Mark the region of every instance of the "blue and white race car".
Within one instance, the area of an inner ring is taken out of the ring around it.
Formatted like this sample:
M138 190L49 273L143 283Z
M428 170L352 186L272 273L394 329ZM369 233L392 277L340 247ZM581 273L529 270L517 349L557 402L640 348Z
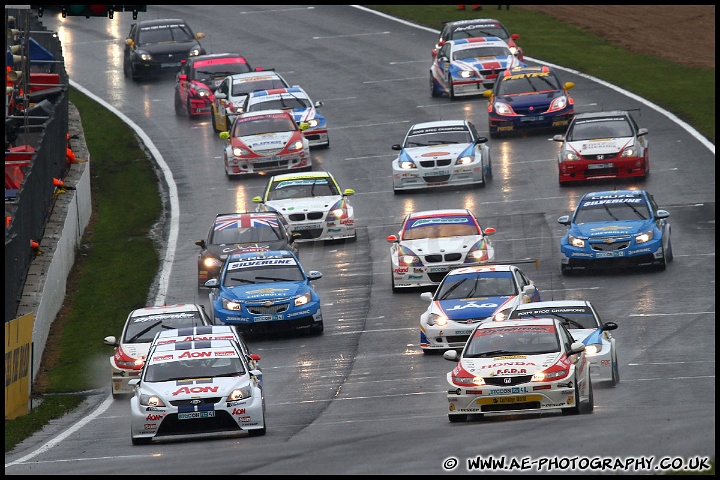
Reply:
M618 190L586 193L580 200L572 216L562 216L557 220L560 224L568 226L567 232L561 240L561 272L565 274L576 271L631 266L655 266L662 271L673 258L671 242L671 228L668 220L669 212L658 208L653 196L645 190Z

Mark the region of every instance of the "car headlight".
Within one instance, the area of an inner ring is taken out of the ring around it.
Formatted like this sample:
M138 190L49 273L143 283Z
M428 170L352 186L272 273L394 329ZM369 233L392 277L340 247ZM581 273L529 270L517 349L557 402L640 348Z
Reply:
M568 161L577 161L581 159L574 151L570 150L564 150L561 154L560 160L563 162Z
M511 107L507 104L502 102L495 102L494 104L494 108L496 113L502 115L512 115L515 113L514 112Z
M241 310L241 305L239 302L227 299L227 298L222 297L222 304L224 309L228 310L232 310L236 311Z
M570 373L570 369L562 369L548 372L546 371L539 371L534 374L531 381L538 382L543 381L547 381L556 380L565 377Z
M476 157L467 155L468 156L464 156L460 157L456 160L456 164L459 165L467 165L473 163Z
M509 47L509 49L512 54L513 55L517 55L519 52L517 48L515 47Z
M240 147L233 147L232 151L234 156L236 157L240 157L247 156L251 154L250 150Z
M584 248L585 246L585 240L575 237L571 235L568 235L568 243L572 246L579 248Z
M137 367L141 367L144 363L143 359L138 358L138 359L127 361L120 360L116 360L115 362L117 366L126 368L131 369L137 369Z
M294 303L295 306L297 307L308 304L311 300L311 296L310 292L309 292L295 298Z
M644 243L649 241L653 239L654 237L654 232L652 229L648 231L635 237L635 242L638 244Z
M427 324L431 326L438 326L440 327L448 325L448 318L444 315L436 313L429 313L427 320Z
M484 385L485 383L483 378L478 376L476 377L468 377L452 376L451 378L453 383L458 385L479 386Z
M152 56L149 52L137 50L139 51L136 52L139 58L143 61L150 61L152 60Z
M549 110L548 108L548 112L553 112L555 111L564 109L566 107L568 102L567 97L563 95L563 96L557 98L552 101Z
M511 309L506 309L497 312L493 314L493 321L500 322L505 321Z
M590 344L585 346L585 353L588 355L594 355L601 351L602 349L602 344Z
M228 401L235 401L250 398L252 395L252 389L249 385L241 388L233 390L228 396Z
M475 76L473 72L468 70L462 70L459 72L459 76L462 78L470 78Z
M166 406L160 397L156 395L140 394L139 401L140 405L155 407L164 407Z
M316 119L311 119L306 122L309 126L309 128L313 128L318 126L319 125L319 121Z
M190 50L189 55L190 56L197 56L201 54L201 48L199 47L194 47Z
M638 156L638 148L635 146L629 146L623 150L620 156L620 157L624 158L627 157L631 157Z
M217 267L221 267L223 263L222 261L216 258L212 257L205 258L202 263L205 267L210 268Z
M343 218L347 216L346 210L342 208L336 208L329 211L326 219L329 221L334 220L338 220Z
M412 169L417 168L416 164L412 161L399 161L398 164L400 169Z
M469 261L465 263L481 262L480 261L488 260L488 254L486 249L482 248L479 248L474 250L469 251L466 258Z
M400 265L410 266L411 265L422 265L420 258L416 256L412 255L401 255L399 258Z
M290 151L298 151L303 149L303 142L298 140L298 141L288 144L287 149Z

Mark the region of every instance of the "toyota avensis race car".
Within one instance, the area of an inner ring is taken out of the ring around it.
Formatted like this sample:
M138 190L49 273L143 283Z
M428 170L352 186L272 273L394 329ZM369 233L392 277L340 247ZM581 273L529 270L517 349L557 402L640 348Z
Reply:
M181 19L155 19L141 21L133 23L126 38L123 56L123 72L126 77L130 77L135 80L168 72L176 72L181 66L181 61L189 57L201 55L207 53L198 41L206 36L203 32L195 34L186 22Z
M545 318L556 318L562 321L576 340L586 345L585 353L590 364L590 371L594 381L605 382L612 386L616 385L620 379L615 339L609 331L619 328L615 322L602 322L596 308L587 300L557 300L518 305L507 316L507 320Z
M493 228L482 229L478 220L469 209L443 209L416 212L406 215L397 235L390 235L385 239L390 242L391 276L392 291L396 292L407 288L439 285L450 270L462 267L492 263L496 257L490 236L497 231Z
M355 194L353 189L341 190L333 175L325 170L298 174L292 173L276 175L269 179L261 196L254 197L252 201L257 204L257 211L279 213L285 218L296 241L334 240L357 239L355 224L354 211L347 198Z
M250 112L261 110L289 110L298 124L307 122L308 128L302 132L308 140L310 148L317 147L327 148L330 144L326 119L316 110L324 104L319 101L313 102L304 90L298 86L265 90L257 90L247 95L243 111Z
M236 74L226 77L216 89L212 100L211 111L212 129L217 132L228 130L237 116L243 112L245 101L248 95L255 90L266 90L289 87L290 86L281 75L271 70L260 71Z
M117 397L132 393L132 389L128 384L129 380L138 377L144 364L146 355L156 333L164 329L171 329L189 326L201 326L213 324L201 304L178 304L172 305L139 308L129 313L119 341L114 335L103 338L105 344L115 347L114 355L110 357L112 396Z
M174 104L176 114L193 117L210 114L214 91L228 75L239 73L249 72L253 70L245 58L237 53L216 53L191 57L182 61L182 65L176 77Z
M229 132L222 132L218 135L226 141L224 149L224 164L225 172L228 177L232 176L271 172L282 170L310 170L312 166L308 140L303 136L303 130L307 129L307 123L296 124L294 118L289 112L281 110L263 110L265 111L243 113L236 118Z
M259 372L251 369L237 343L231 340L201 340L167 343L155 345L149 350L147 363L140 378L133 379L134 393L130 403L131 413L131 439L133 445L149 444L156 437L228 431L247 431L250 436L260 436L266 433L264 392L257 376Z
M671 228L668 220L669 212L658 208L653 196L645 190L619 190L586 193L580 200L572 216L562 216L557 220L560 224L568 226L567 232L561 240L561 273L566 274L575 270L586 270L628 266L633 265L655 265L662 271L673 258L671 242Z
M485 91L483 95L489 98L488 104L489 132L491 137L496 137L503 133L534 130L566 129L574 114L574 100L569 95L568 90L574 87L574 83L568 82L562 83L553 70L546 66L518 67L507 70L499 77L492 90Z
M560 186L575 182L606 179L625 178L645 179L650 170L649 155L648 128L640 128L630 113L626 111L610 111L578 114L570 124L565 135L555 135L552 140L562 143L558 157L559 180Z
M492 413L538 412L559 409L565 414L591 413L595 407L589 364L583 343L576 340L558 319L544 319L481 323L474 329L460 356L456 350L448 350L443 355L445 359L457 362L457 366L447 374L448 388L448 417L451 422L465 422L469 415L477 416Z
M496 37L480 37L448 41L440 49L437 56L433 61L430 71L430 86L431 94L434 98L446 93L452 101L461 96L481 95L488 89L492 89L499 75L506 69L525 65L512 54L507 44L502 40Z
M208 232L206 239L198 240L194 243L200 247L197 260L198 268L198 287L204 287L206 281L217 276L228 255L235 253L275 250L291 250L297 255L298 251L295 239L283 215L275 212L242 212L217 214Z
M432 51L433 57L436 57L439 50L448 40L454 40L466 38L481 37L497 37L506 42L512 54L518 57L519 61L524 61L524 55L521 47L518 46L515 41L520 39L520 34L510 34L503 24L499 21L495 19L484 19L480 18L445 22L442 29L438 40Z
M308 330L320 334L323 330L323 322L319 295L310 283L322 277L322 273L318 271L305 272L297 257L291 251L270 251L265 252L235 254L228 257L219 278L209 280L205 285L212 289L209 297L212 308L212 315L215 324L232 325L241 332L262 333L275 330Z
M392 162L393 178L393 192L397 193L407 190L435 187L474 184L485 186L487 178L492 177L492 163L489 148L487 144L488 139L479 135L473 123L466 120L445 120L414 124L409 130L402 145L398 144L393 145L392 149L400 152L399 156Z
M496 312L507 312L516 305L532 302L541 301L540 293L535 285L520 268L514 265L494 265L466 267L451 270L444 278L435 292L422 292L421 298L432 303L420 317L420 347L424 353L438 352L443 350L463 348L475 325L480 322L492 319Z

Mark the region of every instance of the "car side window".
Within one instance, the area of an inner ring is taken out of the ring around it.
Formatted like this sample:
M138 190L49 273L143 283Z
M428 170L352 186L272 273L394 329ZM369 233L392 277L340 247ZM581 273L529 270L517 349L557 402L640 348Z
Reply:
M529 280L519 271L515 271L514 274L517 283L520 289L522 290L525 286L530 284Z

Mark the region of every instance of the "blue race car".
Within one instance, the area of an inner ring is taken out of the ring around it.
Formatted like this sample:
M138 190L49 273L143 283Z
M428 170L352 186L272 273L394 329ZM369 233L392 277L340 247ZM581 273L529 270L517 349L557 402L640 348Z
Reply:
M489 132L491 137L497 137L504 133L523 131L552 130L565 130L574 115L574 100L569 95L568 90L574 87L574 83L568 82L562 83L552 69L547 66L536 66L532 67L518 67L506 70L496 81L492 90L483 93L488 99Z
M670 234L671 230L668 220L669 212L658 208L653 196L645 190L617 190L586 193L580 200L572 216L563 216L558 219L558 223L570 227L561 241L561 273L566 274L573 271L632 266L657 266L660 270L664 270L673 257Z
M212 308L212 317L215 325L233 325L241 333L263 333L282 330L308 330L319 334L324 330L320 302L320 297L310 282L323 277L320 271L310 271L306 273L295 254L289 251L268 251L234 254L228 257L218 277L207 281L205 286L211 289L209 297Z

